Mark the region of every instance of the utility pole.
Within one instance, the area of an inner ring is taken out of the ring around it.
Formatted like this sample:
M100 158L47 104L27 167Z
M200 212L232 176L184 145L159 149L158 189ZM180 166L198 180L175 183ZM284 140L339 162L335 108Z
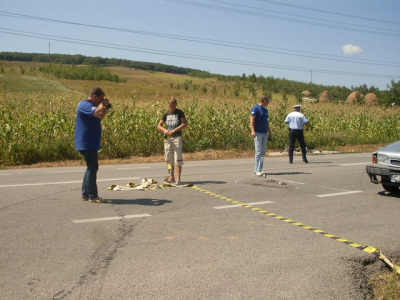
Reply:
M51 63L51 57L50 46L50 42L48 43L49 49L49 63Z
M311 72L311 85L312 83L312 70L310 70Z

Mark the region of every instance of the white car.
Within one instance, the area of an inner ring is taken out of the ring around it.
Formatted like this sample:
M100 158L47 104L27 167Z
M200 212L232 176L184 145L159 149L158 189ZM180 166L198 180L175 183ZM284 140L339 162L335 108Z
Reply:
M400 185L400 141L397 141L380 149L372 154L372 164L366 166L366 171L370 178L371 182L377 184L381 183L383 187L386 191L393 192L398 192Z

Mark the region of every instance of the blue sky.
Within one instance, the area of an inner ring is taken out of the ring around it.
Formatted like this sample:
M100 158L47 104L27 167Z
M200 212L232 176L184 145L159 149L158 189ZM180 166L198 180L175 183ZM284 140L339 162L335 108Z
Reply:
M76 54L161 63L207 71L218 74L231 75L253 74L326 85L357 86L364 84L384 90L391 80L400 81L400 1L394 0L199 0L0 0L0 51L49 53L49 42L51 53Z

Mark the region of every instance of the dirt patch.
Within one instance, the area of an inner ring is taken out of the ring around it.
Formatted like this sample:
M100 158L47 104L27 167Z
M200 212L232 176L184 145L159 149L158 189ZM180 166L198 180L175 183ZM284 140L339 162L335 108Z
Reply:
M184 157L185 161L211 160L230 159L234 159L247 158L254 157L254 150L248 150L244 151L242 150L208 150L206 151L190 153L184 153ZM127 164L154 163L152 162L164 162L164 155L152 155L147 157L133 156L128 158L114 159L107 159L99 160L99 165ZM4 168L6 169L36 168L53 167L58 167L81 166L85 165L84 159L80 160L73 160L54 162L43 162L35 164L29 165L8 166Z

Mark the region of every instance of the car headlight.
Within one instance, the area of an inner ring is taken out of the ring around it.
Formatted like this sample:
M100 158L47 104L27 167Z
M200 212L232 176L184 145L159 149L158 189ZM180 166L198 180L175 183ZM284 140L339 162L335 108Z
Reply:
M389 157L386 155L378 154L377 157L377 163L380 164L389 164Z

